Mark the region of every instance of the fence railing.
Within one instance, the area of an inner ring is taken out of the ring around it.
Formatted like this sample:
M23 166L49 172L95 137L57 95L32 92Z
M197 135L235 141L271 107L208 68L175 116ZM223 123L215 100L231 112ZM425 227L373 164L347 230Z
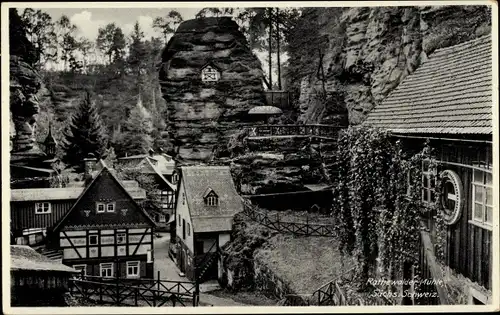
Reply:
M323 305L330 305L343 306L348 305L345 296L343 292L336 281L332 281L315 290L311 297L311 304L322 306Z
M266 124L262 125L255 125L249 129L249 136L281 136L300 135L317 137L331 139L338 139L339 130L342 128L332 125L310 124L298 125L300 124L279 125L275 125Z
M69 291L73 295L82 297L83 299L101 304L110 304L120 306L151 306L155 307L164 306L198 306L199 300L199 285L193 282L175 281L156 279L105 278L93 276L81 276L76 278L70 279Z
M271 214L264 212L258 210L247 201L243 201L244 209L244 214L248 216L251 219L267 227L275 230L281 233L290 233L295 235L310 236L323 236L332 237L336 235L335 230L333 225L326 224L310 223L306 217L306 222L293 222L280 219L279 213Z

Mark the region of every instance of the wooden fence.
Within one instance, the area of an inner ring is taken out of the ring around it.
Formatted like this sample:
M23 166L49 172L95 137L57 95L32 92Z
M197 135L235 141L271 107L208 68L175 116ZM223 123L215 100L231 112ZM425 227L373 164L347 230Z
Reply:
M70 280L69 290L72 295L81 297L85 300L94 302L98 304L109 304L117 306L150 306L154 307L167 306L198 306L199 300L199 285L193 282L175 281L156 279L134 279L112 278L106 278L91 276L81 276Z
M251 219L267 227L275 230L281 233L290 233L295 235L310 236L324 236L331 237L335 236L334 225L311 223L306 220L306 222L293 222L280 220L279 213L271 215L265 212L258 211L251 205L247 202L244 202L244 213Z
M262 125L256 125L250 128L249 136L281 136L300 135L316 137L328 139L337 139L338 137L339 131L341 128L331 125L311 124L297 125L299 124L279 125L275 125L266 124Z
M311 304L322 306L323 305L331 305L344 306L348 305L345 296L343 292L336 281L332 281L315 290L311 297Z

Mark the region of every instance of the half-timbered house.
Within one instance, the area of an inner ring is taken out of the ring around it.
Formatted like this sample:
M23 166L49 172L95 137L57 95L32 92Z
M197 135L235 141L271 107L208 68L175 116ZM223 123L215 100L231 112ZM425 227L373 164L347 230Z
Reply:
M441 303L458 303L481 304L491 303L492 275L492 244L493 212L498 210L493 208L492 127L492 38L488 35L458 45L436 50L414 73L410 75L379 105L369 114L364 124L387 129L402 142L406 151L414 153L421 150L427 140L434 151L433 156L438 161L438 171L444 179L442 206L445 212L447 231L444 263L440 263L430 256L432 251L423 244L422 261L424 276L445 281L447 285L439 288ZM424 163L422 202L427 203L432 201L434 184L428 171L428 163ZM436 245L435 220L429 217L425 222L429 232L423 232L423 240L428 239Z
M179 169L180 177L176 215L177 263L180 269L190 279L200 281L217 278L217 262L216 255L218 248L229 242L234 214L243 210L241 199L236 191L229 167L223 166L184 166Z
M102 169L96 174L76 201L54 228L54 235L59 236L59 246L63 251L63 263L72 266L88 275L107 277L126 277L135 278L144 277L153 278L153 231L155 226L154 222L143 208L139 206L127 190L105 164Z
M175 196L176 186L171 181L175 163L170 157L164 154L155 154L151 151L148 155L139 155L121 158L120 158L118 163L123 169L134 170L149 177L157 187L159 192L160 208L156 212L154 217L155 221L159 227L166 227L173 214L175 207Z

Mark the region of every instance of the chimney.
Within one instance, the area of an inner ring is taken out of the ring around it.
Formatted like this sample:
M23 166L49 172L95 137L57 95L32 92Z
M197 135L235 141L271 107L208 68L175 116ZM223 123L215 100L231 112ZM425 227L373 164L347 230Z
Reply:
M153 157L154 153L154 151L151 147L148 152L150 157Z
M84 180L87 181L91 179L92 179L92 172L95 170L96 166L97 160L94 155L95 154L90 153L87 158L84 159Z

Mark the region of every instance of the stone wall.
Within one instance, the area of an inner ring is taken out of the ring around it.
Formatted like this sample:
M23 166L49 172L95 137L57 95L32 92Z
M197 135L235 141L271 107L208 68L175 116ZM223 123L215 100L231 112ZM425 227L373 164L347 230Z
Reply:
M175 149L182 159L189 161L207 161L211 159L216 145L227 142L228 138L239 130L239 123L246 122L248 110L253 107L266 104L262 83L262 71L260 62L250 49L244 35L239 31L237 23L227 17L216 18L212 17L189 20L182 23L168 43L162 54L162 63L159 74L162 93L167 105L167 118L168 144ZM201 69L209 62L220 69L221 77L218 82L202 82L201 77Z
M329 123L332 117L330 110L345 107L348 111L350 124L357 124L363 121L368 112L385 98L406 76L414 71L435 49L455 45L491 32L491 14L488 6L457 6L325 8L309 8L305 9L299 22L303 24L291 36L291 46L295 48L290 51L290 64L294 68L288 75L289 86L298 94L299 120L308 123ZM328 96L328 101L319 101L317 95L323 93L323 84ZM325 73L325 80L320 79L317 72L321 65ZM320 62L319 51L324 55L322 65Z

